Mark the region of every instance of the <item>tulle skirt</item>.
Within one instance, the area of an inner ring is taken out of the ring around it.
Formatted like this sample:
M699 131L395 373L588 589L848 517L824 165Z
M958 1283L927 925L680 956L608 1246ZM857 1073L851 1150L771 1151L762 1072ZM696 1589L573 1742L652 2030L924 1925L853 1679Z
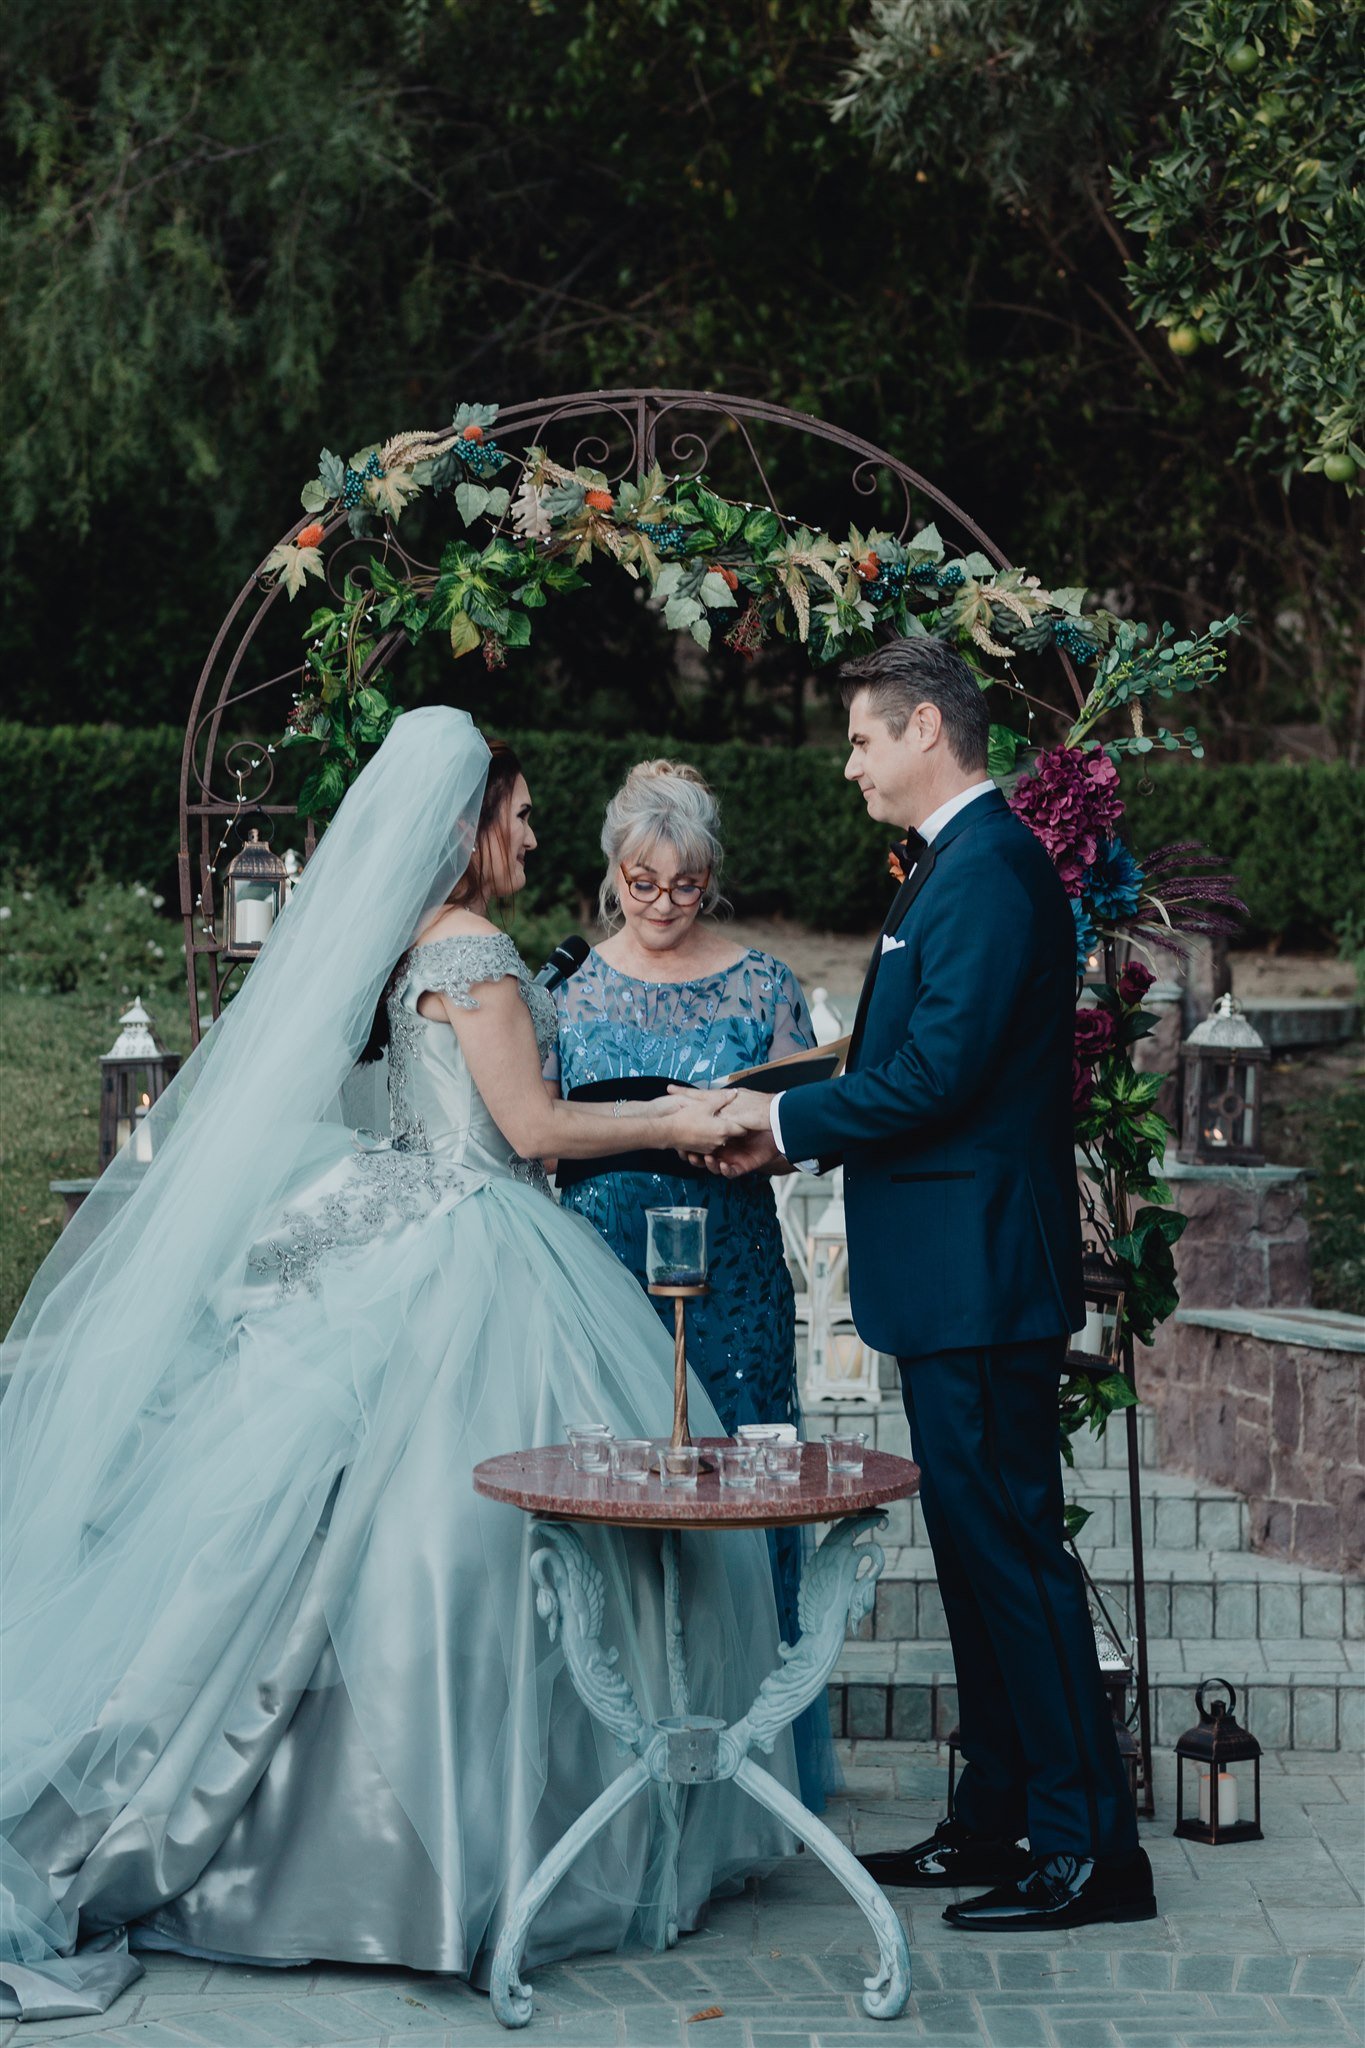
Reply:
M232 1347L213 1372L188 1370L139 1420L136 1456L111 1449L106 1496L71 1571L46 1578L44 1615L20 1615L31 1665L9 1676L5 1842L10 1959L0 1965L9 2008L32 2018L102 2009L138 1971L122 1942L236 1959L380 1961L487 1980L493 1946L516 1892L564 1831L623 1767L613 1739L583 1708L533 1603L531 1518L475 1494L472 1467L495 1452L562 1439L572 1421L606 1421L619 1435L666 1435L671 1423L671 1349L648 1300L586 1225L517 1181L453 1177L426 1212L387 1221L370 1242L327 1244L325 1183L310 1269L248 1288ZM682 1579L693 1709L735 1718L777 1660L777 1619L764 1537L719 1532L683 1538ZM674 1902L659 1792L626 1808L555 1889L530 1931L529 1962L662 1938ZM582 1532L607 1585L603 1644L616 1648L646 1719L670 1712L658 1534ZM686 1793L675 1901L680 1925L695 1926L710 1895L793 1848L790 1837L732 1786ZM108 1641L134 1574L140 1623L112 1689L94 1694L99 1662L68 1647L73 1628ZM64 1683L92 1687L82 1737L55 1754L46 1701ZM696 1433L720 1433L709 1402L693 1382ZM792 1745L785 1736L769 1767L794 1790Z

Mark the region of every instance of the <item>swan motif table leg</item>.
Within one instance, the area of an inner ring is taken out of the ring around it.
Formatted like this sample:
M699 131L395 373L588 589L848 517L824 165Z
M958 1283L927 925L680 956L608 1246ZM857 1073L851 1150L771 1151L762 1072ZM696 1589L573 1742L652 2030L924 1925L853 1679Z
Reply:
M676 1534L665 1538L666 1619L675 1711L667 1720L647 1725L627 1681L617 1667L618 1652L602 1647L605 1585L576 1531L563 1522L541 1522L531 1563L539 1614L562 1643L571 1680L589 1711L615 1734L621 1751L636 1759L585 1812L539 1866L514 1904L495 1949L490 1993L495 2016L506 2027L523 2027L531 2016L532 1996L517 1974L529 1929L542 1902L585 1847L638 1792L657 1782L667 1800L688 1784L730 1779L808 1845L862 1908L878 1941L879 1972L866 1980L863 2003L870 2017L894 2019L903 2012L910 1994L910 1957L904 1929L884 1896L837 1837L752 1757L752 1750L770 1754L781 1732L827 1686L849 1627L869 1613L885 1558L872 1532L886 1526L885 1514L875 1511L848 1515L830 1529L804 1571L797 1607L802 1631L795 1645L781 1645L781 1665L765 1679L747 1713L733 1725L687 1711Z

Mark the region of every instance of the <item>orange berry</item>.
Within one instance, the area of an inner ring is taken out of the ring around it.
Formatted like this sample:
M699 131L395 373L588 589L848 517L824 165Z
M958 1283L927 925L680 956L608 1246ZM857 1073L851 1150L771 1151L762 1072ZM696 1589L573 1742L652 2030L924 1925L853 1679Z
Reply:
M485 431L480 425L470 423L461 432L461 438L471 442L480 443L485 439Z
M585 503L594 510L602 512L610 511L613 507L613 499L612 494L608 489L589 489L585 494Z
M720 564L718 572L732 592L737 589L739 581L737 573L731 568Z
M865 582L870 582L876 579L880 573L880 562L876 553L872 552L856 564L856 572L859 578Z
M322 523L314 522L302 529L296 537L296 545L301 548L309 548L318 546L324 535L324 527Z

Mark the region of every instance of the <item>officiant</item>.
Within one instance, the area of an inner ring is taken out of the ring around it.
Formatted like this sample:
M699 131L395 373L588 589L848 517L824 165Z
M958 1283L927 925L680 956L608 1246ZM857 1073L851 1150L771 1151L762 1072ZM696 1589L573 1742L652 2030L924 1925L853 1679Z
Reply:
M606 866L599 896L600 918L609 935L558 990L558 1049L545 1070L565 1096L659 1091L671 1081L707 1088L729 1073L804 1050L815 1043L807 1008L793 970L767 952L738 946L725 930L719 804L701 775L686 763L654 758L634 766L606 808L601 840ZM557 1176L563 1203L587 1219L644 1286L647 1208L703 1205L708 1211L709 1292L688 1308L688 1362L705 1385L729 1434L745 1423L799 1423L793 1289L769 1177L719 1180L674 1154L624 1151L614 1158L561 1163ZM795 1728L804 1800L818 1812L832 1777L827 1718L810 1709ZM775 1550L780 1610L787 1640L795 1640L799 1547L795 1532L783 1532ZM657 1299L656 1307L672 1332L673 1303Z

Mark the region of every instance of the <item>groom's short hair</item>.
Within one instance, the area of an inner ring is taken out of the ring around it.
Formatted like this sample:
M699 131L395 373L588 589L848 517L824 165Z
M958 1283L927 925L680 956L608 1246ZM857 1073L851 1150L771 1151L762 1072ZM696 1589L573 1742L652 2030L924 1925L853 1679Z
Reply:
M841 698L846 709L859 694L866 697L869 710L884 721L893 739L902 735L917 704L929 703L939 710L949 748L960 768L987 770L989 721L984 692L964 658L942 641L928 636L890 640L872 652L845 662L840 670Z

